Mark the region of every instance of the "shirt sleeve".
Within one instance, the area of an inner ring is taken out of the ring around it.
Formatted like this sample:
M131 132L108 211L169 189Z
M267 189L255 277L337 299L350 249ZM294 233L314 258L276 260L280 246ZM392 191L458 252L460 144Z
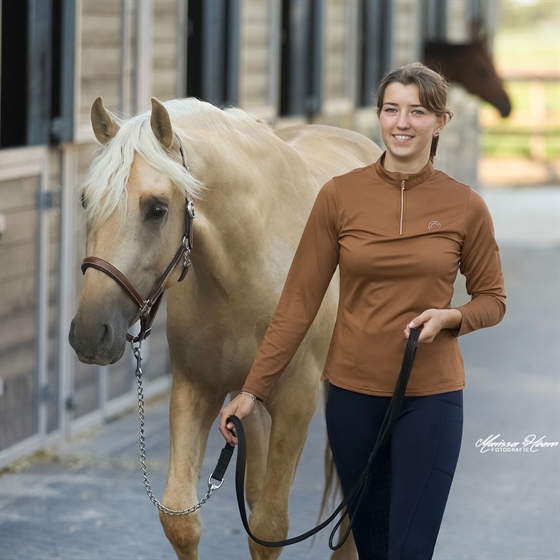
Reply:
M505 301L504 282L498 245L495 239L493 223L487 206L480 194L471 189L469 197L466 220L466 231L461 254L460 270L466 279L466 289L472 300L464 305L458 307L462 314L461 326L455 329L450 329L451 335L460 336L472 332L478 329L493 326L501 321L506 311Z
M290 362L315 318L338 263L339 255L337 195L335 182L332 178L319 191L309 216L286 279L279 301L264 338L242 390L253 394L264 401Z

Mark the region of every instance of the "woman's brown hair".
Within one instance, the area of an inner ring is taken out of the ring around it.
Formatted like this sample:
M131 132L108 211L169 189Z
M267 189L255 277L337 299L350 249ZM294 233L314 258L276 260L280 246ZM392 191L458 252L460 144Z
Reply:
M399 83L403 85L415 85L418 89L420 103L429 111L435 114L439 117L446 115L446 123L452 118L453 113L447 105L448 89L448 83L444 77L419 62L415 62L398 68L392 71L384 77L377 91L377 109L378 115L382 108L386 88L392 83ZM435 135L432 140L430 152L430 160L433 161L436 154L439 141L439 136Z

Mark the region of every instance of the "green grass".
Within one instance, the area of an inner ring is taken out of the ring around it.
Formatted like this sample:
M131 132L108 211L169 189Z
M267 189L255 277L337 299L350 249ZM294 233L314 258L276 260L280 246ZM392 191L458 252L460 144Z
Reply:
M518 156L530 158L531 154L530 149L530 136L501 136L484 133L482 136L482 148L485 155L504 156ZM560 158L560 136L546 137L546 155L547 159L556 159Z

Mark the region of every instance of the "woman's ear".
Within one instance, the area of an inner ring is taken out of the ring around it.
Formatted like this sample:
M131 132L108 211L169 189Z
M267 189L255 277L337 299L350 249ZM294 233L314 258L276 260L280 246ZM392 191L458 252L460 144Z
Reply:
M436 123L436 127L434 131L434 136L438 136L446 125L447 121L446 115L442 115L437 117Z

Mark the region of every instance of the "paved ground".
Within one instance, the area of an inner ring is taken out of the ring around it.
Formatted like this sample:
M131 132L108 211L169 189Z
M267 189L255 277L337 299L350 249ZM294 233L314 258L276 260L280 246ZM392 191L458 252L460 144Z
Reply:
M467 373L465 393L465 422L461 454L434 557L438 560L488 559L533 560L560 558L559 530L560 521L559 447L534 448L532 452L483 453L475 446L476 440L497 436L497 441L520 442L532 434L549 442L560 442L559 308L559 188L488 191L485 195L492 212L501 249L508 297L506 318L499 326L461 338ZM61 454L45 454L21 466L19 472L4 473L0 479L0 558L4 560L66 559L71 560L173 560L174 554L163 534L155 510L144 493L137 458L137 418L132 413L69 445ZM202 510L204 529L200 552L201 560L248 559L247 544L235 504L232 467L223 486ZM291 534L299 533L315 525L323 483L322 467L325 433L322 413L316 413L292 493L291 506ZM148 406L147 423L149 469L154 491L161 497L166 477L168 446L167 401L159 401ZM322 560L330 557L325 534L312 545L305 543L284 550L283 560ZM204 465L204 478L211 472L224 440L213 428ZM205 490L203 480L198 495Z

